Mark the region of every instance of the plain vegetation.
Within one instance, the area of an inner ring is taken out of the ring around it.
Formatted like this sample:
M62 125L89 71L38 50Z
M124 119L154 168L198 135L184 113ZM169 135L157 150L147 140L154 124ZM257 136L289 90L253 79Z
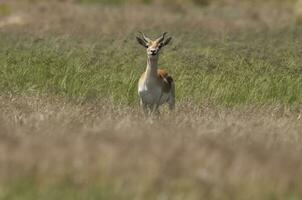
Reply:
M294 15L295 5L292 1L269 1L264 3L259 1L175 1L168 3L164 1L105 1L24 1L2 2L0 6L0 199L24 200L41 199L106 199L211 200L261 200L297 200L302 198L301 122L302 84L301 36L302 30ZM140 29L153 38L166 31L173 37L173 43L166 47L160 58L160 65L171 73L176 82L177 106L175 113L170 115L163 109L160 119L145 119L139 110L137 96L137 81L146 64L145 51L135 42L135 36Z

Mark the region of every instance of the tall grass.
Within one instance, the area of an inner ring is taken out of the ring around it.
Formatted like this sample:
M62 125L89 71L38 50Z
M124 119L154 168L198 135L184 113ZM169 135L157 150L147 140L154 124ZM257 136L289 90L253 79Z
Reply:
M302 61L299 53L301 49L299 42L301 29L293 29L289 30L279 30L278 33L273 32L245 33L225 34L222 39L217 36L197 36L198 33L193 33L189 36L182 36L182 32L174 33L174 42L163 51L160 60L160 66L169 70L175 80L178 101L185 101L189 99L199 104L205 103L228 106L241 105L257 105L280 104L288 106L298 105L302 103L302 82L300 74ZM134 37L135 33L119 38L107 37L99 38L93 42L86 40L79 42L78 39L48 36L38 40L28 35L18 35L19 39L14 39L3 32L0 39L1 49L0 64L1 62L0 87L2 92L17 94L44 94L65 96L82 101L102 99L110 99L117 103L132 105L137 103L137 81L141 73L145 70L146 60L145 50L136 44Z
M109 102L75 104L62 98L17 96L0 97L0 143L1 149L0 164L0 199L26 200L45 199L53 200L57 199L78 200L82 199L105 200L144 199L148 200L161 199L179 199L198 200L202 199L217 200L252 200L256 199L271 200L301 200L302 177L301 140L301 122L297 118L297 113L277 110L273 107L233 109L202 107L187 103L179 104L173 116L162 113L160 119L151 122L135 109L128 106L116 106Z

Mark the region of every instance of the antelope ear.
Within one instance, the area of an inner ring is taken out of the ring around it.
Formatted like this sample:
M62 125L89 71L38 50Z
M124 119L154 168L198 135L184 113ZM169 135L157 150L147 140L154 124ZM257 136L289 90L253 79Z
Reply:
M138 37L136 37L137 40L139 44L146 48L148 48L148 46L144 40Z
M163 43L163 46L165 46L169 44L172 38L173 37L171 37L167 38Z

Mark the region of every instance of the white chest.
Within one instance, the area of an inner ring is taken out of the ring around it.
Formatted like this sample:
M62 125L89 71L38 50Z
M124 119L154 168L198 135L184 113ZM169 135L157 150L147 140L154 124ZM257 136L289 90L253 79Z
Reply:
M165 103L168 99L169 98L169 94L163 93L162 88L158 85L151 82L140 82L138 86L138 93L142 101L147 104L161 104Z
M159 100L161 96L162 92L161 88L151 82L143 82L138 85L138 93L141 99L146 103L152 104Z
M139 85L138 89L138 93L140 97L140 98L144 103L153 105L154 104L158 104L160 105L168 101L170 97L170 93L163 93L161 88L157 86L158 87L148 87L147 85L141 84L143 85Z

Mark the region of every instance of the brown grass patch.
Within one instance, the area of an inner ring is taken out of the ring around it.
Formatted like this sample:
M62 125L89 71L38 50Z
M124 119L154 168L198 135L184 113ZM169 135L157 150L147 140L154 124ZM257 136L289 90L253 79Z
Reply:
M107 103L80 105L65 103L63 99L49 98L7 98L1 97L1 122L0 161L1 165L0 176L1 184L7 184L21 177L32 177L40 184L47 184L56 183L67 179L80 187L94 180L108 180L116 186L118 190L127 191L141 198L145 196L157 198L163 195L169 197L186 196L190 199L259 199L273 195L281 197L291 194L300 194L302 172L301 147L301 123L297 119L297 113L282 110L249 108L239 110L215 109L206 106L197 108L190 104L179 105L176 113L172 116L163 113L159 120L144 119L139 111L128 107L114 106Z
M140 30L144 30L156 32L161 31L177 32L180 29L190 31L196 31L205 30L218 33L230 31L263 29L280 27L284 27L295 22L295 15L293 11L294 4L290 3L275 3L274 1L265 3L245 2L231 1L227 3L211 3L206 9L188 5L178 9L172 6L165 6L161 4L153 4L149 5L133 4L121 6L113 6L101 4L84 5L72 3L64 3L56 1L52 2L46 1L31 3L26 2L28 1L16 2L8 3L12 14L17 13L22 15L24 19L19 19L28 23L26 27L22 27L22 30L29 31L35 33L50 33L87 36L92 35L94 36L102 34L115 35L122 35L133 34Z

